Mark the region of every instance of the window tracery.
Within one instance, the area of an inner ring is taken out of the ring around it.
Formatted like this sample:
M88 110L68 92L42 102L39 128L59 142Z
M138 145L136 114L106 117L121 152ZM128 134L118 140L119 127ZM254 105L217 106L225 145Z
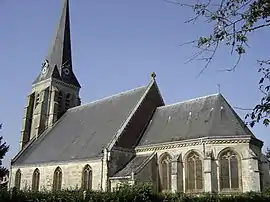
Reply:
M220 156L219 162L220 166L220 178L219 176L220 182L220 189L223 190L230 189L228 190L238 189L240 188L239 167L239 158L237 154L234 151L230 150L226 150L228 151L224 151Z
M171 159L169 155L168 154L164 154L164 155L161 159L160 163L161 165L160 164L161 170L161 185L163 190L170 190L171 178Z
M203 188L203 173L202 160L198 153L194 152L192 152L187 156L186 165L186 188L188 192L198 192L202 190Z

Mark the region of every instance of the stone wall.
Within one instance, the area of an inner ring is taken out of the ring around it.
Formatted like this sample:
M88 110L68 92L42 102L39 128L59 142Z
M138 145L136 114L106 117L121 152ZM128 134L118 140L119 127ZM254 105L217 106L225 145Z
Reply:
M184 142L183 144L178 142L163 144L152 146L137 147L136 150L138 155L141 154L149 154L156 150L157 154L158 163L160 158L165 152L169 154L176 162L181 160L183 166L182 170L177 170L177 175L183 176L182 186L185 193L186 186L185 179L186 165L186 158L190 151L194 151L198 153L201 157L203 161L204 181L204 191L209 192L220 192L219 175L219 154L226 149L231 149L237 152L240 158L239 168L240 182L240 191L246 192L249 191L260 191L260 177L258 163L258 159L254 158L251 148L250 140L239 139L219 140L220 139L212 140L208 140L198 139ZM175 176L173 171L172 173L171 182L172 186L171 187L172 191L179 191L177 187L181 187L177 181L177 177ZM258 152L261 148L253 145L252 147L255 147ZM181 159L176 161L179 157L181 157ZM172 164L173 167L173 161Z
M158 191L158 168L157 159L157 155L154 155L147 163L147 164L142 167L135 175L135 183L152 183L154 190Z
M85 165L89 164L92 169L92 186L93 190L101 190L102 170L102 160L95 160L89 161L80 161L68 162L56 163L42 164L32 165L16 166L12 166L11 171L10 179L10 183L9 188L14 187L15 179L15 175L18 169L22 170L21 171L21 184L20 188L23 189L27 188L28 189L32 187L32 176L35 169L38 168L40 172L40 178L39 191L44 189L48 190L52 190L53 181L53 177L55 169L59 166L62 170L62 189L73 188L80 188L81 186L82 172Z

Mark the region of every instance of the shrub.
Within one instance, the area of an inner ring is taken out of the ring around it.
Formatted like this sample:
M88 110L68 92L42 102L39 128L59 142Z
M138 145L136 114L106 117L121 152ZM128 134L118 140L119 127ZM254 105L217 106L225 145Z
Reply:
M269 192L261 193L261 194L252 192L244 194L221 195L215 194L203 194L199 196L186 195L182 193L156 193L152 191L151 185L147 184L140 184L132 186L125 184L119 187L116 191L112 192L90 191L86 193L84 198L84 192L80 190L64 190L56 192L48 192L44 191L40 192L22 191L17 191L9 192L4 190L0 191L0 202L266 202L270 201L270 196Z

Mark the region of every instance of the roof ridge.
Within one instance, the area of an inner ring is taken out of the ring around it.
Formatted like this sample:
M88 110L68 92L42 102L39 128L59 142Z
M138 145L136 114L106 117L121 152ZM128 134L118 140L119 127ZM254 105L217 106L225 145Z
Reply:
M76 109L84 107L89 105L94 104L98 102L107 100L111 98L119 96L123 94L129 93L130 92L139 90L148 87L146 86L138 86L140 87L133 88L129 90L123 91L119 93L104 97L90 102L86 103L83 104L72 108L68 109L68 111L72 111Z
M221 95L220 93L214 93L216 94L211 94L207 95L194 98L193 98L186 100L170 104L158 107L157 109L163 109L161 108L171 107L177 105L186 103L202 99L209 98L209 97Z

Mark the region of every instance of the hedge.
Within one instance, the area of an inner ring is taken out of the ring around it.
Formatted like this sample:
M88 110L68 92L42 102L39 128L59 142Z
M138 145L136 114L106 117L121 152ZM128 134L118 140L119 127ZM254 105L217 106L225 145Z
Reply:
M154 193L150 185L125 186L120 187L117 191L111 192L107 192L93 191L85 193L79 190L65 190L57 192L40 192L22 191L18 191L14 190L13 192L3 191L5 190L0 191L0 202L266 202L270 201L270 194L264 193L258 194L260 193L233 194L228 195L206 194L202 194L199 196L190 195L186 195L181 193L176 193L172 194L168 193Z

